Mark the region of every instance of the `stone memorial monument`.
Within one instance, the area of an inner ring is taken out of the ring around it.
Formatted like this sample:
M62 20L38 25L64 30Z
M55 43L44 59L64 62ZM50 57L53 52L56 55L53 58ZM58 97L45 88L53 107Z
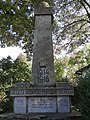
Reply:
M53 11L52 9L47 2L42 2L38 8L35 8L35 27L34 38L33 45L34 43L33 49L33 53L32 72L32 83L30 82L26 82L16 83L12 88L10 91L10 96L14 97L13 98L13 109L14 107L13 113L6 114L2 115L0 115L0 120L46 120L81 120L81 114L78 113L76 114L72 112L71 111L71 96L75 95L74 94L74 87L73 87L68 83L56 83L54 79L54 63L53 52L52 33L53 15Z
M74 88L72 87L68 84L63 84L59 86L59 85L57 86L54 79L54 63L53 52L52 33L53 15L53 11L49 4L45 2L42 2L39 7L35 9L35 29L34 38L33 45L34 43L33 50L33 55L32 72L32 76L33 84L27 83L18 83L11 89L10 94L10 95L14 97L14 113L70 113L71 111L71 103L70 96L74 95Z
M33 49L33 53L32 72L32 79L33 83L25 82L17 83L10 91L10 96L12 96L14 101L13 104L14 110L14 114L32 114L46 114L52 113L60 115L58 117L59 119L62 113L63 113L67 115L67 113L71 113L71 96L75 95L74 94L74 88L68 83L61 83L59 84L55 82L54 77L54 63L53 52L52 33L53 15L53 11L52 9L47 2L42 2L39 7L35 9L35 29L34 38L33 45L34 43ZM52 120L51 117L50 120Z

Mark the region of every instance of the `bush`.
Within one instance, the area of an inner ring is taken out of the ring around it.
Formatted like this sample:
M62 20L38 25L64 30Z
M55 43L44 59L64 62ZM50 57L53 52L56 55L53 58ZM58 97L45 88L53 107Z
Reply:
M0 113L12 112L13 110L13 100L11 96L10 98L10 90L13 85L18 82L31 81L31 64L26 60L24 56L20 54L20 55L17 59L13 61L11 58L11 57L4 58L1 60L0 61Z
M84 77L83 79L81 79L78 87L78 91L80 96L79 95L80 99L79 97L80 100L79 103L79 107L81 114L82 112L83 120L90 120L90 79L88 78L85 79Z

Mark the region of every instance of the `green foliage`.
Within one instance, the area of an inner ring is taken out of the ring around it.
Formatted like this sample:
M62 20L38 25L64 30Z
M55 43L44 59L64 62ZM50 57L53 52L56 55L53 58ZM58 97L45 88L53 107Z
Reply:
M90 72L89 74L89 78L83 78L81 79L78 87L78 91L80 96L79 97L79 106L80 112L81 112L83 116L83 120L89 120L90 118Z
M12 106L13 102L11 97L10 96L10 92L9 94L10 89L14 84L18 82L31 81L31 65L27 60L24 55L20 54L16 60L12 60L10 56L5 59L4 57L1 61L0 59L0 113L5 112L11 112L12 110Z
M86 68L88 69L84 71L84 75L82 76L80 76L76 77L75 74L76 71L88 65L89 63L90 65L90 46L86 46L88 47L85 47L80 51L76 53L73 54L70 58L58 59L59 60L55 59L55 79L57 80L61 80L59 81L63 80L62 77L63 73L65 74L66 72L67 80L70 82L74 82L75 79L75 83L78 83L76 84L75 85L79 84L78 85L78 87L76 87L74 97L72 101L74 106L75 106L75 109L80 109L78 110L82 113L83 119L84 120L89 120L90 118L90 68Z
M53 5L53 1L49 0L31 0L31 1L34 6L34 7L38 7L40 4L40 3L44 1L49 3L49 5Z
M21 53L15 61L14 62L13 70L14 68L13 75L13 80L14 78L17 82L22 81L30 81L31 79L31 66L29 62L27 62L27 60L24 56L23 57ZM18 75L18 73L19 73L19 74ZM14 74L15 74L15 75L14 76Z
M60 82L61 81L62 82L67 81L65 70L65 66L66 67L60 59L55 59L54 68L55 66L55 80Z
M13 100L10 96L9 92L11 87L13 86L5 83L5 82L2 84L0 79L0 99L1 97L0 102L0 113L11 112L13 108Z
M67 53L67 54L72 52L72 51L80 46L85 44L85 43L89 42L90 36L90 6L89 1L83 0L54 0L55 12L55 20L57 24L57 25L54 30L54 34L56 38L55 39L57 40L56 44L59 45L59 46L61 50L65 50ZM59 55L61 52L62 51L59 51Z
M90 6L88 2L85 0L44 0L47 2L51 5L53 5L54 11L54 18L56 25L54 24L55 29L54 30L54 37L56 41L56 43L60 48L61 49L66 50L70 52L74 49L78 47L86 42L88 42L90 34L89 32L90 22L90 14L89 10ZM34 7L39 6L39 5L42 0L0 0L0 45L1 47L10 46L19 46L23 48L21 49L25 49L25 53L26 51L28 57L32 55L31 53L32 51L33 29L34 31ZM63 40L68 40L68 42L65 42L64 44Z
M90 65L90 45L86 45L88 46L82 47L84 48L77 52L76 51L71 55L69 57L65 56L66 57L62 58L55 59L55 80L58 80L56 81L61 80L59 81L63 80L63 77L66 81L67 80L70 82L76 82L77 81L75 73L76 71L88 65L89 63ZM88 72L90 73L89 70Z
M29 0L17 0L12 2L11 0L0 0L0 41L1 45L0 45L1 47L5 47L6 45L9 46L17 46L17 45L21 47L26 50L26 53L30 54L32 46L32 39L33 37L32 32L34 24L33 10L32 6L32 2Z
M32 45L33 47L32 42L33 37L34 23L34 7L39 6L39 5L42 0L14 0L16 1L12 0L0 0L0 47L5 47L6 45L9 46L19 46L23 48L21 49L25 49L26 54L27 52L27 57L31 56L32 50ZM50 2L48 3L52 3L48 0L45 0Z

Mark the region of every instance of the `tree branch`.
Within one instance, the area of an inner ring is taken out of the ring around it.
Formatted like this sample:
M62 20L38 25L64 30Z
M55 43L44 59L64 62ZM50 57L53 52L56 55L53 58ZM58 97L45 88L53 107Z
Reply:
M88 21L84 19L80 19L80 20L75 21L63 27L63 28L67 28L69 26L82 21L86 21L86 22Z
M87 13L88 18L90 21L90 14L87 9L84 3L85 2L86 4L85 0L81 1L83 0L78 1L80 2L86 11ZM89 4L89 6L90 6L90 5Z
M61 8L63 8L67 6L69 4L73 3L73 1L69 1L71 2L68 2L62 5Z
M85 0L83 0L88 7L90 8L90 4Z
M77 33L83 28L83 27L86 23L85 23L81 25L77 31L74 32Z

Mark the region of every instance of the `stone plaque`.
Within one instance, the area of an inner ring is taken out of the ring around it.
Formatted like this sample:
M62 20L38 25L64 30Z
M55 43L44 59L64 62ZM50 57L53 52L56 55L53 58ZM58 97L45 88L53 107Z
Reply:
M28 113L35 113L35 112L39 113L52 112L56 112L56 97L29 97L28 100Z
M70 97L68 96L64 96L60 97L57 97L57 100L58 112L63 113L70 113L70 109L71 105Z
M14 100L14 113L26 113L26 97L15 97Z

